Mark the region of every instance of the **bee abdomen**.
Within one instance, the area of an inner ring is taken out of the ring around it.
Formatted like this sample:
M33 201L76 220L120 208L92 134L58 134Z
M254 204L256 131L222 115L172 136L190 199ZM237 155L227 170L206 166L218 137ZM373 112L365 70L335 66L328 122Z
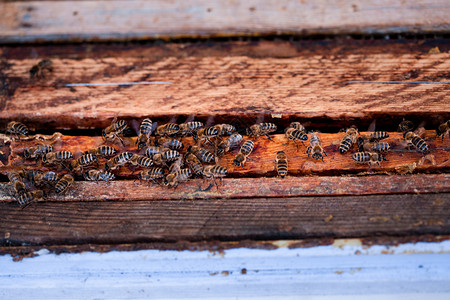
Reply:
M370 134L370 139L373 140L380 140L385 139L389 137L389 134L385 131L375 131Z
M209 173L214 177L224 177L226 176L228 172L226 168L222 166L218 165L214 165L209 168Z
M73 158L73 154L71 152L67 151L60 151L58 152L54 152L55 157L60 160L68 160Z
M67 174L66 173L56 184L55 189L56 193L61 193L65 191L70 187L74 180L74 179L71 175Z
M287 177L288 169L288 164L286 154L285 155L284 151L280 151L278 152L277 153L277 165L276 163L277 171L278 175L282 178L284 178L286 175Z
M183 149L184 146L181 141L180 141L176 139L171 139L169 143L168 142L168 147L173 150L178 150Z
M144 134L148 136L151 132L152 131L153 123L150 118L146 118L141 122L140 129L140 134Z
M147 168L152 166L153 164L152 158L151 160L150 158L143 156L139 156L139 158L137 160L137 164L142 167Z
M209 128L205 128L204 133L204 135L209 136L217 136L218 134L219 133L217 128L215 127L207 127Z
M13 134L24 135L24 136L28 135L29 131L27 127L22 123L14 121L11 121L7 126L7 131Z
M429 147L427 143L421 138L418 136L416 136L412 138L411 143L415 146L417 150L423 153L429 152Z
M152 159L153 155L158 154L163 152L163 149L159 147L153 146L149 146L145 151L144 155Z
M345 138L341 141L339 149L340 153L345 153L352 147L353 143L352 139L350 138Z
M277 130L277 126L275 124L271 123L261 123L260 126L261 130L262 130L266 132L272 132Z
M173 150L169 150L162 153L163 160L168 161L168 162L176 160L180 155L181 154L177 151Z
M291 137L295 139L306 141L308 138L308 136L302 131L295 129L297 130L292 131L291 133Z
M82 166L86 166L92 163L97 160L97 157L95 155L91 154L84 154L78 158L78 163Z
M357 161L358 162L366 162L370 161L371 157L370 153L368 152L357 152L352 155L353 160Z
M253 150L254 146L254 142L251 140L247 140L242 146L240 150L244 155L249 155Z
M129 161L130 161L134 154L130 152L123 152L118 155L118 163L125 163Z
M176 172L175 175L179 181L187 180L192 174L191 170L187 168L183 169L182 169Z
M117 154L117 150L114 148L110 146L103 145L99 147L98 147L97 151L99 155L104 156L113 156Z
M377 144L373 145L372 150L376 152L388 152L390 150L390 146L389 143L385 142L381 142L379 143L375 143Z
M49 171L50 172L46 172L42 174L42 179L48 182L54 182L59 180L59 176L55 172Z

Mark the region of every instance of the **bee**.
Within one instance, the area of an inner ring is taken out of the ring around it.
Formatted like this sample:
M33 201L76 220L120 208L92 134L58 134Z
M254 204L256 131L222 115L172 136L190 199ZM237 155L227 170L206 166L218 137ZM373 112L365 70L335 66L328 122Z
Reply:
M239 152L238 153L235 157L233 161L234 165L237 166L242 166L242 168L244 167L244 163L245 163L248 156L253 150L254 146L254 142L251 140L247 140L241 147Z
M191 122L184 123L179 125L179 130L178 135L183 136L193 135L197 133L196 132L204 126L203 122L193 121Z
M33 202L39 201L43 199L44 197L44 192L41 190L34 190L36 191L27 192L22 194L17 197L18 202L22 209L29 205Z
M180 129L179 125L174 123L168 123L157 127L156 131L156 135L159 136L168 136L172 135L177 134Z
M216 124L218 125L214 125L213 128L217 129L218 133L216 134L219 136L228 136L236 132L236 128L232 125L228 124Z
M12 121L7 124L6 134L7 133L12 134L19 138L19 136L27 136L29 133L29 131L27 127L22 123L14 121Z
M148 141L150 136L152 132L153 123L151 119L149 118L145 118L141 123L140 125L138 139L137 137L136 144L138 145L138 149L141 149L147 146Z
M311 154L312 158L317 159L315 160L322 159L323 162L323 159L324 155L327 156L326 152L324 150L321 145L321 141L318 135L318 132L314 132L311 134L310 141L310 146L308 146L306 153L307 153L309 158L310 154Z
M212 153L205 149L197 146L190 146L187 151L192 153L201 161L205 163L212 163L215 161L215 157Z
M442 140L444 140L444 137L445 135L450 136L450 120L448 120L448 121L441 124L439 126L437 130L437 134L438 136L442 136Z
M59 182L59 176L55 172L51 171L48 172L36 174L33 177L33 182L34 182L36 186L41 186L44 184L55 184L58 180Z
M152 181L156 183L159 183L155 180L163 178L165 174L163 169L158 167L151 167L153 168L146 169L141 171L138 175L139 180Z
M83 174L84 179L88 181L110 181L115 179L115 175L109 172L110 171L100 170L89 170Z
M156 154L162 153L163 152L168 150L170 149L159 147L154 146L150 146L148 147L147 147L144 153L144 155L150 158L151 158Z
M174 173L171 173L166 176L165 181L165 185L167 185L170 187L177 187L180 182L183 182L188 180L192 175L192 173L190 169L188 168L184 169L181 169L181 170Z
M43 173L39 170L23 170L21 173L23 174L22 178L23 177L32 182L35 184L36 184L35 179L36 175L38 177Z
M52 64L53 64L51 60L46 59L39 61L35 66L34 64L30 70L29 69L30 77L31 79L36 78L44 78L45 76L45 71L52 72L53 70Z
M68 174L66 174L56 183L55 188L56 193L60 194L66 192L69 187L71 186L74 181L74 179L72 175Z
M403 135L405 140L410 147L412 146L415 150L424 154L430 152L429 146L428 145L420 136L413 132L409 131L410 132L405 132Z
M152 166L153 164L153 163L152 159L145 156L142 156L137 154L133 154L133 155L129 162L134 165L137 165L141 167L148 168Z
M69 169L72 171L77 172L83 169L83 167L89 166L90 165L95 162L99 163L97 158L96 155L90 154L84 154L74 161L73 159L69 165Z
M289 126L289 128L293 128L300 131L304 132L306 131L304 126L299 122L291 122Z
M194 174L198 176L202 176L203 174L203 166L200 160L192 153L188 153L185 158L185 162L186 164L191 170Z
M117 150L111 146L103 145L96 148L90 149L89 150L84 152L84 154L91 154L97 156L105 157L109 157L117 155Z
M213 144L212 143L211 139L217 137L219 134L219 129L215 126L211 127L209 127L203 128L198 131L196 135L194 135L194 140L196 140L198 144L199 145L203 144L206 141L211 144Z
M361 152L365 151L368 152L376 152L380 153L383 152L387 152L390 150L390 146L389 143L385 142L365 142L364 139L360 138L358 138L358 144L360 153Z
M368 163L370 168L373 163L375 163L380 166L380 162L384 160L387 160L384 155L376 152L356 152L358 153L354 153L352 157L356 162L361 163Z
M275 160L277 172L280 177L283 178L287 176L288 170L288 162L287 157L284 151L278 151L276 155L276 160Z
M376 131L372 132L367 135L362 135L358 138L361 139L365 142L376 142L389 137L389 135L387 132L383 131Z
M128 126L125 120L117 120L117 117L115 117L112 122L111 125L106 128L102 130L102 136L105 141L112 140L110 141L115 141L117 138L124 146L124 142L120 135L123 135L123 133L128 127Z
M254 137L256 138L262 135L265 135L269 140L273 140L272 139L268 134L277 130L277 126L275 124L271 123L261 123L250 126L247 130L247 135L250 137Z
M123 165L129 162L131 162L130 161L134 155L134 153L128 152L123 152L119 154L108 160L105 165L105 169L108 171L114 170Z
M71 152L67 151L58 151L56 152L50 152L43 156L42 159L44 163L49 164L61 163L67 161L71 159L73 159L73 155Z
M163 148L168 148L174 150L180 150L184 148L184 145L179 140L171 138L167 138L163 137L156 140L156 145Z
M358 136L358 129L354 127L350 127L350 128L346 130L345 134L342 138L340 144L339 150L341 154L343 154L347 152L353 145L355 143Z
M174 173L180 170L182 170L181 169L183 165L183 155L181 155L170 165L169 172L170 173Z
M398 127L398 131L405 133L404 132L412 131L414 127L414 126L413 122L410 121L403 118L402 122L400 123Z
M223 179L227 174L228 172L226 168L222 166L218 165L207 165L209 166L205 166L203 170L203 175L205 179L213 179L214 182L217 187L218 187L216 180L216 178L220 178L221 184L223 180Z
M287 139L289 140L293 140L297 147L297 152L299 147L296 141L297 140L303 141L302 142L302 143L308 139L308 137L305 132L294 128L288 128L285 133Z
M51 145L41 144L43 145L39 145L27 148L28 149L25 149L23 154L26 159L36 159L44 156L48 153L52 152L53 151L53 147Z
M13 188L15 192L17 195L21 195L27 192L25 185L23 182L23 179L19 172L12 172L8 173L8 178L10 182L10 184Z
M180 156L180 154L178 151L172 150L168 150L154 155L153 156L153 162L155 165L162 166L167 166L167 163L170 162L177 160Z
M242 135L241 135L238 133L233 133L233 134L226 138L218 144L217 155L220 156L229 151L233 148L239 145L239 144L242 140Z

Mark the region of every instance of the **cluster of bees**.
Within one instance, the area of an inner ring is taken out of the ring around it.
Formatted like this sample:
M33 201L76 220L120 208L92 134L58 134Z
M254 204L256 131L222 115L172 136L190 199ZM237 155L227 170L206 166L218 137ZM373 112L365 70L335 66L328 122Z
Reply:
M42 200L51 193L62 194L68 190L74 181L74 176L80 176L89 181L109 181L115 179L114 171L125 165L134 172L139 168L137 179L171 187L176 187L193 176L210 180L218 187L216 179L222 180L228 173L227 168L218 164L218 158L236 148L240 148L233 161L233 165L243 167L255 146L254 140L263 135L272 141L269 134L278 130L274 123L259 123L246 128L248 139L244 141L242 135L237 132L235 127L229 124L221 124L205 127L203 123L194 121L181 124L169 123L155 127L151 119L145 118L140 125L135 147L140 154L132 152L118 152L116 148L105 144L84 152L75 159L73 153L66 151L54 151L50 144L39 144L24 150L23 155L24 159L39 161L46 166L62 166L68 170L67 174L61 175L53 171L42 172L37 170L26 170L11 172L8 175L14 195L21 206L24 207L34 201ZM356 144L359 150L351 156L357 163L377 164L386 159L385 155L390 149L390 145L383 140L390 136L386 131L374 131L366 135L361 135L356 127L347 128L339 144L339 151L344 155ZM321 144L320 133L316 131L307 133L305 128L300 122L293 122L285 130L285 135L288 140L294 142L299 150L299 141L303 144L309 139L309 145L306 149L307 156L322 162L327 155ZM413 123L404 119L399 126L407 145L419 152L425 154L429 152L430 148L417 131L413 132ZM126 121L115 118L110 125L101 132L105 143L118 143L125 144L123 139L124 133L129 127ZM288 173L288 159L285 151L277 151L275 159L275 167L279 176L283 179ZM28 135L28 129L23 123L13 121L8 124L6 132L19 137ZM437 133L443 138L450 133L450 120L438 126ZM185 153L180 153L184 146L179 138L191 136L196 143L188 147ZM104 162L100 168L100 159ZM205 191L214 185L210 185Z

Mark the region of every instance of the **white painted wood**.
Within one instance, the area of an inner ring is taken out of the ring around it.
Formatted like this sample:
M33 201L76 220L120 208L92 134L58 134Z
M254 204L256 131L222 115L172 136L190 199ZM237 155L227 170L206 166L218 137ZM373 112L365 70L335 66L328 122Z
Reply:
M99 1L3 1L0 5L1 16L0 21L0 42L13 42L63 40L98 40L139 38L217 36L249 34L310 33L358 33L421 32L434 31L447 32L450 27L450 3L446 0L420 0L410 1L394 0L332 1L320 0L288 1L266 0L226 1L191 0L177 1L158 0L148 1L139 0Z
M0 299L6 299L161 299L276 299L281 296L285 299L296 299L300 296L306 296L310 299L322 299L326 296L331 296L335 299L420 299L450 299L450 242L406 244L393 247L387 246L364 247L356 240L345 240L330 246L290 249L283 247L283 241L278 242L281 247L276 250L246 249L231 249L222 254L205 251L168 251L148 250L124 252L66 254L54 255L43 249L38 252L39 256L14 262L9 255L0 256Z

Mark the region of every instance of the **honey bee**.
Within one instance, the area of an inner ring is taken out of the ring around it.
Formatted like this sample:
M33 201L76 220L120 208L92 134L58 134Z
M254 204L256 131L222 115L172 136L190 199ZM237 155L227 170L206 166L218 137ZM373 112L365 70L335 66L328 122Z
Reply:
M153 163L158 166L167 166L167 163L170 162L177 160L180 156L180 154L178 151L172 150L169 150L153 155Z
M390 146L389 143L385 142L365 142L362 138L358 138L358 144L360 153L361 152L376 152L380 153L383 152L387 152L390 150Z
M276 155L276 160L275 160L277 172L280 177L283 178L287 176L288 170L288 162L287 157L284 151L278 151Z
M163 169L158 167L151 167L153 168L146 169L141 171L138 175L139 180L142 181L142 180L147 181L152 181L159 184L156 179L160 179L164 178L165 174Z
M74 179L72 175L68 174L66 174L56 183L55 188L56 193L60 194L66 192L70 186L71 186L74 181Z
M14 190L17 195L21 195L27 192L22 176L18 173L20 172L11 172L9 173L8 174L8 178L10 182L10 184L13 188Z
M288 128L285 133L287 139L289 140L293 140L297 147L297 152L299 146L296 141L297 140L303 141L302 142L302 143L308 139L308 137L305 132L294 128Z
M234 165L237 166L242 166L242 168L244 167L244 163L245 163L248 156L253 150L254 146L254 142L251 140L247 140L241 147L239 152L238 153L235 157L233 161Z
M180 170L182 170L181 169L183 165L183 155L181 155L170 165L169 172L170 173L174 173Z
M448 120L448 121L441 124L439 126L437 130L437 134L438 136L442 136L442 140L444 140L444 138L446 135L450 137L450 120Z
M194 154L199 160L205 163L213 163L215 160L215 158L213 154L207 150L203 148L196 146L190 146L187 151Z
M306 131L304 126L299 122L291 122L289 126L289 128L293 128L300 131L304 132Z
M123 152L119 154L108 160L105 165L105 169L108 171L114 170L127 163L130 162L130 161L134 155L134 153L128 152Z
M198 176L202 176L203 174L203 166L200 160L192 153L188 153L185 158L185 162L186 164L191 170L194 174Z
M429 146L428 145L420 136L413 132L409 131L410 132L405 132L403 135L405 140L409 146L414 148L417 151L424 154L430 152Z
M128 127L128 126L125 120L117 120L117 117L115 117L112 122L111 125L106 128L102 131L102 136L105 141L111 140L113 143L117 138L124 146L124 142L121 136L123 133Z
M170 149L166 148L165 148L153 146L148 146L150 147L147 147L144 153L144 155L150 158L151 158L156 154L158 154L166 151Z
M262 135L265 135L269 140L273 140L272 139L269 135L269 133L275 132L277 130L277 126L275 124L271 123L261 123L250 126L247 130L247 135L250 137L254 137L256 138Z
M69 169L74 172L77 172L83 169L83 167L89 166L90 165L95 162L97 162L98 165L98 160L96 156L97 155L89 154L84 154L75 160L72 160L69 165Z
M228 136L236 132L236 128L232 125L228 124L216 124L218 125L214 125L213 128L217 129L218 133L216 134L219 136Z
M389 137L389 135L387 132L383 131L375 131L373 132L372 132L367 135L362 135L358 138L366 142L376 142Z
M196 135L194 135L194 140L196 140L198 145L200 145L204 143L206 141L211 144L213 144L211 140L213 138L217 137L219 134L219 129L215 126L211 127L209 127L203 128L198 131Z
M368 163L370 168L373 163L375 163L379 166L380 166L380 162L384 160L387 160L384 155L376 152L356 152L358 153L354 153L352 157L356 162L361 163Z
M138 139L137 137L136 144L138 145L138 149L141 149L147 146L148 141L150 136L152 132L153 123L151 119L149 118L145 118L141 123L140 125Z
M128 161L133 165L137 165L144 168L148 168L152 166L153 164L153 163L152 159L145 156L142 156L137 154L133 154L132 158Z
M165 181L165 185L167 185L170 187L177 187L179 183L186 181L192 176L192 173L190 169L186 168L187 169L180 169L182 170L175 172L177 173L171 173L166 176Z
M345 134L341 140L339 150L341 154L343 154L347 152L353 145L355 143L358 136L358 129L354 127L350 127L350 128L346 130Z
M42 157L42 161L47 164L53 164L60 163L73 159L73 155L71 152L67 151L59 151L55 152L50 152L45 155Z
M45 71L50 72L54 71L53 70L52 64L53 64L51 60L45 59L40 61L35 65L34 64L30 70L29 69L30 77L31 79L36 78L40 79L45 77Z
M179 125L179 130L178 135L182 136L195 135L197 131L203 127L205 125L201 122L195 121L190 122L184 123Z
M168 148L174 150L180 150L184 148L184 145L179 140L171 138L167 138L163 137L156 140L156 145L163 148Z
M18 138L20 137L18 136L27 136L29 132L28 128L22 123L14 121L12 121L7 124L6 134L7 133L14 135Z
M234 148L238 146L242 140L242 136L238 133L233 133L233 134L226 138L218 144L217 155L220 156Z
M35 159L40 158L53 151L53 147L51 145L41 144L43 145L39 145L27 148L28 149L25 149L23 154L26 159Z
M222 166L218 165L207 165L209 166L205 166L203 170L203 175L205 179L213 179L214 182L217 187L218 187L216 180L216 178L220 178L221 183L222 185L223 177L225 177L226 176L228 172L226 168Z
M180 129L179 125L174 123L168 123L157 127L156 131L156 135L159 136L170 136L176 134L177 134Z
M29 205L33 202L41 201L44 197L44 192L41 190L34 190L36 191L27 192L22 194L17 197L18 202L22 209Z
M59 175L52 171L47 171L49 172L35 174L33 177L33 182L34 182L36 186L42 186L43 184L47 184L51 185L57 183L55 182L59 181Z
M89 150L84 152L84 154L91 154L97 156L105 157L109 157L117 155L117 150L111 146L103 145L96 148L90 149Z
M88 181L110 181L115 179L115 175L109 172L110 171L100 170L89 170L83 174L84 179Z
M398 127L398 131L405 133L404 132L412 131L414 127L414 126L413 122L410 121L403 118L402 122L400 123Z
M311 155L313 159L317 159L315 160L322 159L323 162L323 159L324 155L327 156L326 152L324 150L321 145L321 141L319 137L318 132L314 132L311 134L310 141L310 146L308 146L306 153L308 154L308 158Z

